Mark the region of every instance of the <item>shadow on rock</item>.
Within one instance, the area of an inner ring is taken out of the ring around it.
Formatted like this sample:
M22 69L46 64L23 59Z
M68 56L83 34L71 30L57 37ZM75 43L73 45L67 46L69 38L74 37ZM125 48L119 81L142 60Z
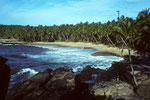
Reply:
M105 94L101 96L94 96L94 95L93 91L90 91L89 89L89 85L91 84L84 83L81 81L80 76L81 75L76 75L75 78L75 87L73 91L62 96L61 96L59 100L105 100L106 98ZM110 100L112 99L107 99Z

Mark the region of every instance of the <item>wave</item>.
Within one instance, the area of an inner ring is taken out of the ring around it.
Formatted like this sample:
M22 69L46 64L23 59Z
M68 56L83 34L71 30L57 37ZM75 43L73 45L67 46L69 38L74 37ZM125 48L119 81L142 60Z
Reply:
M50 44L48 45L29 45L31 46L43 48L48 49L48 52L46 53L52 53L50 51L64 52L74 52L79 51L84 49L84 47L67 47L59 45L56 45Z
M75 72L79 71L83 69L83 66L85 66L89 65L94 68L107 69L112 66L113 61L119 61L124 59L119 57L113 56L92 56L93 53L98 51L94 49L85 49L78 47L64 47L62 48L51 48L43 53L39 54L22 54L20 55L25 56L31 58L35 58L39 60L39 62L46 62L47 65L49 62L49 66L52 66L52 69L54 65L56 69L56 66L52 63L58 63L55 65L58 65L57 68L61 67L70 68L68 69L72 68L74 72ZM63 64L64 63L66 64Z
M13 57L18 58L27 58L22 60L24 60L29 63L22 63L25 65L22 67L26 66L30 66L28 67L34 66L32 67L37 67L41 66L46 69L50 66L50 68L54 69L57 68L62 67L71 69L72 68L74 72L76 72L83 69L82 65L83 66L85 66L89 65L94 68L107 69L112 66L113 61L119 61L124 59L119 57L113 56L92 56L93 52L94 53L98 51L95 49L85 49L82 47L59 47L52 45L45 46L39 45L41 46L35 45L38 47L40 47L40 48L34 48L34 46L30 46L30 50L27 52L19 52L22 54L16 55L10 55ZM22 70L22 72L27 72L27 70L29 71L29 69L27 69L26 70ZM41 47L49 49L43 50L42 49L41 51ZM39 51L39 53L34 52L36 51ZM19 61L21 59L17 60ZM28 64L31 63L33 64ZM34 60L34 64L33 62ZM55 63L57 64L54 64Z
M30 68L23 68L25 69L21 69L21 71L17 73L17 75L22 74L26 72L30 72L30 74L34 75L38 73L38 72Z
M29 68L25 68L23 69L22 69L16 73L12 74L11 77L10 83L13 84L11 83L15 83L29 78L33 76L38 73L38 72L33 69ZM12 70L13 70L13 69L12 68Z
M23 57L35 58L39 58L43 56L41 54L37 55L33 54L35 55L31 54L27 54L23 53L20 55Z
M28 44L28 46L38 47L41 48L45 49L56 48L54 47L58 48L57 47L56 45L47 44L49 45L44 44L46 45L42 44L43 45L37 44Z

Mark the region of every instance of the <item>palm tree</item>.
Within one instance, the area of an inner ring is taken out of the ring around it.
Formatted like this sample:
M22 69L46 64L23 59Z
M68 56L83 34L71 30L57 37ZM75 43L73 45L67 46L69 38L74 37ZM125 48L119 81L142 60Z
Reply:
M144 10L139 13L136 19L137 33L135 36L135 39L134 40L136 44L136 49L138 49L140 51L146 51L150 53L150 8L145 10Z
M113 33L112 32L113 28L111 24L107 23L107 24L103 26L105 27L103 31L104 31L104 35L108 41L109 42L115 47L115 45L112 40L111 40L109 36Z
M130 52L131 50L129 46L129 44L127 44L127 40L131 39L130 38L130 34L132 34L134 29L133 30L134 26L133 28L134 24L133 26L134 22L133 24L132 21L131 22L129 18L127 18L124 20L119 22L119 27L116 27L114 28L118 30L120 34L119 34L122 41L123 42L122 47L121 56L123 52L124 45L127 47L128 51L129 58L130 66L132 73L133 79L136 86L138 86L138 84L135 76L133 67L132 62L131 56Z

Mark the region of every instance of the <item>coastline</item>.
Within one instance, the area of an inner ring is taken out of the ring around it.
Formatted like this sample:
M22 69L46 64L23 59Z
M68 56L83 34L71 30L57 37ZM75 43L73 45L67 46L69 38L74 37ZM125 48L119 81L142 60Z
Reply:
M85 49L92 48L97 50L100 52L97 52L91 55L96 56L101 56L99 55L104 56L116 56L121 57L121 49L120 49L116 47L109 47L108 45L100 44L89 43L79 42L26 42L20 41L13 39L0 39L0 41L4 41L2 42L0 42L0 43L5 44L26 44L35 45L39 45L43 46L48 47L48 45L56 45L64 47L83 47ZM122 56L128 55L128 49L124 49L123 52ZM131 53L131 55L134 55L135 51L132 50Z
M26 94L29 96L22 95L22 98L28 99L32 98L35 99L40 98L44 100L50 99L65 100L70 100L75 97L79 100L84 97L85 99L89 98L88 96L92 97L93 98L89 100L95 100L95 98L104 96L106 98L110 96L116 100L118 100L116 98L134 99L145 98L150 98L149 93L150 89L145 89L149 84L149 80L150 82L148 75L146 78L147 72L150 71L142 66L141 67L141 62L146 61L150 58L142 58L140 63L139 60L140 57L134 59L133 65L135 65L136 69L134 70L136 77L138 81L138 87L134 85L134 81L132 75L129 64L130 64L128 60L125 60L118 62L113 63L111 67L107 70L97 69L90 66L86 66L79 74L75 74L72 70L67 70L63 68L59 68L53 71L52 69L48 69L43 72L39 73L28 79L27 80L16 83L13 87L8 90L7 98L8 100L12 100L12 98L18 98L20 97L20 93L22 94ZM99 51L91 55L95 56L112 56L110 55L116 56L120 55L121 49L120 49L116 47L109 47L105 45L101 44L97 44L78 42L35 42L31 43L23 42L23 44L28 45L35 45L43 47L50 47L51 45L63 47L83 47L84 49L88 49L93 48L98 50ZM128 54L127 48L123 50L126 51L122 54L124 55ZM88 95L83 95L83 91L86 94ZM18 87L20 88L19 93L18 92ZM135 53L132 50L131 54ZM65 96L65 99L61 99L59 98L64 98ZM89 94L87 93L92 93L93 94ZM90 84L90 88L88 87ZM23 89L26 88L27 86L27 89ZM14 42L9 42L12 43ZM105 84L103 85L100 84ZM86 90L87 92L84 91ZM27 91L32 91L30 92ZM43 92L40 91L45 91ZM49 91L54 91L52 92ZM147 99L142 99L145 100Z
M96 56L101 56L99 55L106 56L117 56L121 57L121 49L120 49L116 47L108 47L107 45L101 44L86 43L82 42L32 42L34 43L30 43L28 44L35 45L42 45L47 44L47 48L48 46L48 44L53 45L57 45L67 47L65 46L70 47L83 47L84 49L91 48L98 50L100 52L97 52L91 55ZM124 49L123 56L128 55L128 50L126 49ZM133 51L131 51L131 55L132 55L136 52Z

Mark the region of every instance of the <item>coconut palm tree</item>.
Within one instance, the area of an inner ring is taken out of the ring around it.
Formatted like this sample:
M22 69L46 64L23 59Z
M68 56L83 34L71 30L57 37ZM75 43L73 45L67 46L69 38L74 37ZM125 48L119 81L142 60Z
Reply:
M111 41L110 35L112 35L113 29L112 25L109 23L108 23L103 26L105 27L103 31L104 32L104 36L105 36L108 42L110 42L115 48L115 45L112 40Z
M132 26L134 26L134 24L131 20L130 18L126 18L125 20L119 22L119 27L114 27L114 29L117 29L119 34L117 35L119 35L122 42L122 48L121 55L122 55L124 47L125 45L127 47L128 51L129 58L130 66L132 73L134 82L137 87L138 85L134 72L134 69L132 63L131 55L130 52L131 50L128 43L126 42L128 41L130 41L128 40L132 37L130 37L133 32L134 29L132 28L136 28Z
M145 51L150 52L150 8L145 10L144 10L139 13L136 19L137 33L136 35L135 33L135 39L134 40L136 44L136 49L138 49L140 51Z

